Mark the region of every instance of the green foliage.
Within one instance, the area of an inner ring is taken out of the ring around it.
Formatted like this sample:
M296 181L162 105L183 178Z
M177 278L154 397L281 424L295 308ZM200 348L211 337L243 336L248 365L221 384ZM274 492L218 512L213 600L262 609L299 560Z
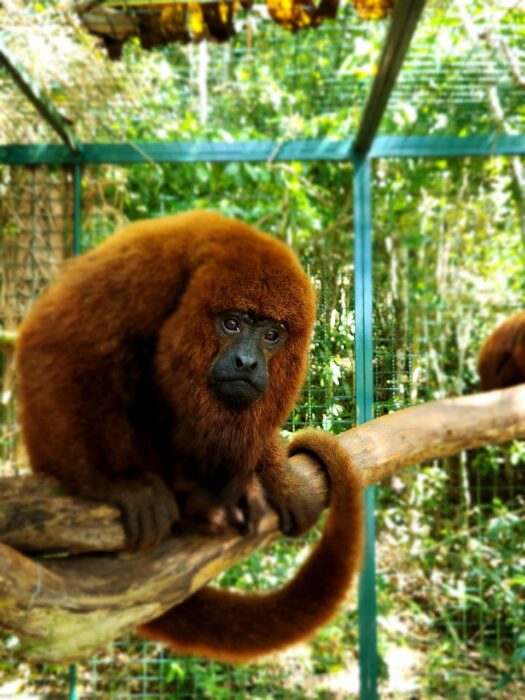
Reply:
M525 255L521 227L520 203L514 189L514 172L510 158L484 160L390 161L376 164L374 174L374 300L376 407L377 415L413 403L477 390L476 356L481 344L498 321L523 304ZM523 650L523 560L520 500L523 489L523 446L507 448L492 448L465 455L393 479L392 488L381 490L379 564L386 570L378 575L381 645L385 683L392 683L393 666L388 653L400 644L425 660L411 674L417 674L420 686L437 695L460 685L466 697L499 692L498 684L520 688ZM284 238L298 251L318 287L318 322L312 346L310 376L287 430L315 424L336 432L351 426L354 416L352 224L348 166L314 163L261 165L234 163L129 168L125 173L127 184L121 208L128 218L178 211L197 206L215 208L253 223ZM281 584L292 576L308 549L302 544L279 544L268 552L260 552L222 577L221 585L259 591ZM355 615L342 615L315 638L307 653L294 658L300 674L330 678L338 675L356 649ZM203 698L219 677L203 666L191 667ZM384 548L391 548L401 559L385 564ZM111 182L110 168L98 168L96 172ZM238 687L249 688L249 669ZM398 570L406 568L410 574L399 579ZM232 693L236 683L230 678L228 687Z
M492 698L524 696L525 627L524 446L517 446L490 448L398 475L380 492L377 588L384 697L396 697L394 653L409 652L412 697ZM413 403L477 390L476 355L484 339L500 320L523 305L525 294L525 225L523 183L513 158L387 161L374 164L373 193L374 255L375 404L377 416ZM338 42L332 30L288 36L257 21L250 44L242 31L230 46L208 46L212 67L198 91L199 54L197 48L173 46L145 54L135 43L126 47L118 85L133 93L135 110L130 110L121 90L102 85L101 121L78 118L80 131L93 139L140 141L246 140L251 138L348 137L357 124L384 32L383 25L353 24L349 9ZM310 375L297 408L286 427L288 434L307 424L338 432L351 426L355 419L351 169L349 164L307 163L269 163L193 164L89 167L83 173L83 248L94 246L124 220L173 213L194 207L210 207L255 224L292 244L314 279L318 292L318 321L312 345ZM516 89L503 44L491 48L491 36L503 37L510 52L522 50L524 23L514 6L497 12L488 0L468 2L471 21L487 31L471 35L446 3L430 3L382 127L384 133L482 133L520 128L525 119L523 92ZM112 654L81 669L92 697L275 698L337 697L332 684L347 668L355 668L357 641L355 603L353 599L337 619L320 632L311 645L276 661L242 668L170 657L157 647L128 641L113 647ZM309 544L281 542L222 575L220 585L262 591L288 581L306 555ZM47 678L42 693L65 689L67 668L32 669L34 678ZM4 241L19 238L22 226L3 216ZM3 651L0 674L12 674L14 663L9 649ZM65 100L64 86L57 81L50 88L53 99ZM503 111L503 119L494 115L494 95ZM490 101L484 86L491 82L497 88ZM42 254L38 249L33 257L40 266ZM86 96L77 95L77 112ZM45 15L44 3L34 9Z

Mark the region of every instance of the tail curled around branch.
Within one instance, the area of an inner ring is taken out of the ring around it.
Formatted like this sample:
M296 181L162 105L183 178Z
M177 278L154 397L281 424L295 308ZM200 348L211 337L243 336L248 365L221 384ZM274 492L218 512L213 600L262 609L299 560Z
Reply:
M363 542L363 485L359 471L349 456L332 435L320 431L311 430L299 433L290 446L289 455L305 452L317 458L327 468L330 484L330 509L321 538L293 579L282 588L269 593L240 593L205 587L158 618L140 627L139 633L151 639L162 641L180 653L201 655L223 661L247 661L305 640L336 613L359 567Z

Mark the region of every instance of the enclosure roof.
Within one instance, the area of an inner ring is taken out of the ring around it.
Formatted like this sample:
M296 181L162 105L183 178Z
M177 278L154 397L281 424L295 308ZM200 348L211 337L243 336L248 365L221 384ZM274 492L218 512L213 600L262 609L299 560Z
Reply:
M228 44L206 43L175 45L144 51L134 39L125 45L121 62L111 62L98 41L83 28L70 5L63 2L40 3L15 0L0 10L3 41L15 63L35 80L78 141L124 143L211 140L215 141L318 138L348 138L357 132L389 23L362 20L348 2L340 7L337 21L325 21L318 29L292 33L259 17L238 12L237 33ZM378 133L393 135L525 133L525 1L513 0L433 0L425 8ZM0 143L57 143L61 140L16 86L10 73L0 68Z

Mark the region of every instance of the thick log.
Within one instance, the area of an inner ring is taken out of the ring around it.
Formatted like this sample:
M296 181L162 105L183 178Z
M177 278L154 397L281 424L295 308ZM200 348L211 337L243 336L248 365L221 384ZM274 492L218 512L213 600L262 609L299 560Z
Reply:
M56 486L51 480L24 477L0 480L0 541L5 542L0 547L0 618L2 626L19 636L26 656L41 660L70 660L87 656L99 650L101 646L139 624L157 616L199 588L219 573L278 535L276 516L270 512L265 519L257 536L243 538L232 534L219 537L187 536L170 539L151 551L135 554L123 552L54 558L28 557L17 551L99 551L122 550L124 539L116 510L56 493ZM444 400L409 408L380 418L342 434L339 438L362 471L366 484L372 484L408 466L488 444L499 444L525 436L525 385L506 390ZM320 512L328 497L323 474L314 461L302 455L291 459L292 467L301 475L305 493L318 493Z
M500 444L525 436L525 385L511 389L442 400L410 407L374 420L339 435L339 439L362 471L365 483L371 485L409 466L431 459L453 455L462 450L473 449L489 444ZM108 505L102 505L65 495L53 479L41 477L25 476L0 479L0 541L24 552L89 552L118 551L124 549L124 536L117 509ZM306 492L318 494L320 507L326 499L326 485L323 474L313 461L304 456L296 456L291 461L292 466L302 478Z
M24 552L65 552L74 553L98 551L118 551L124 549L125 538L118 509L112 506L83 500L66 495L54 479L29 475L16 477L0 478L0 542Z

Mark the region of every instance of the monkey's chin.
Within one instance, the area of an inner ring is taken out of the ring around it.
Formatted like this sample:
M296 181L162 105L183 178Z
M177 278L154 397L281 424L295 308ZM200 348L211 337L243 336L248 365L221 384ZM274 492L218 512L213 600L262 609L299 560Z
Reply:
M234 410L239 411L245 410L251 406L260 396L262 392L250 383L244 380L241 379L237 380L230 380L210 383L210 387L217 399L227 407Z

